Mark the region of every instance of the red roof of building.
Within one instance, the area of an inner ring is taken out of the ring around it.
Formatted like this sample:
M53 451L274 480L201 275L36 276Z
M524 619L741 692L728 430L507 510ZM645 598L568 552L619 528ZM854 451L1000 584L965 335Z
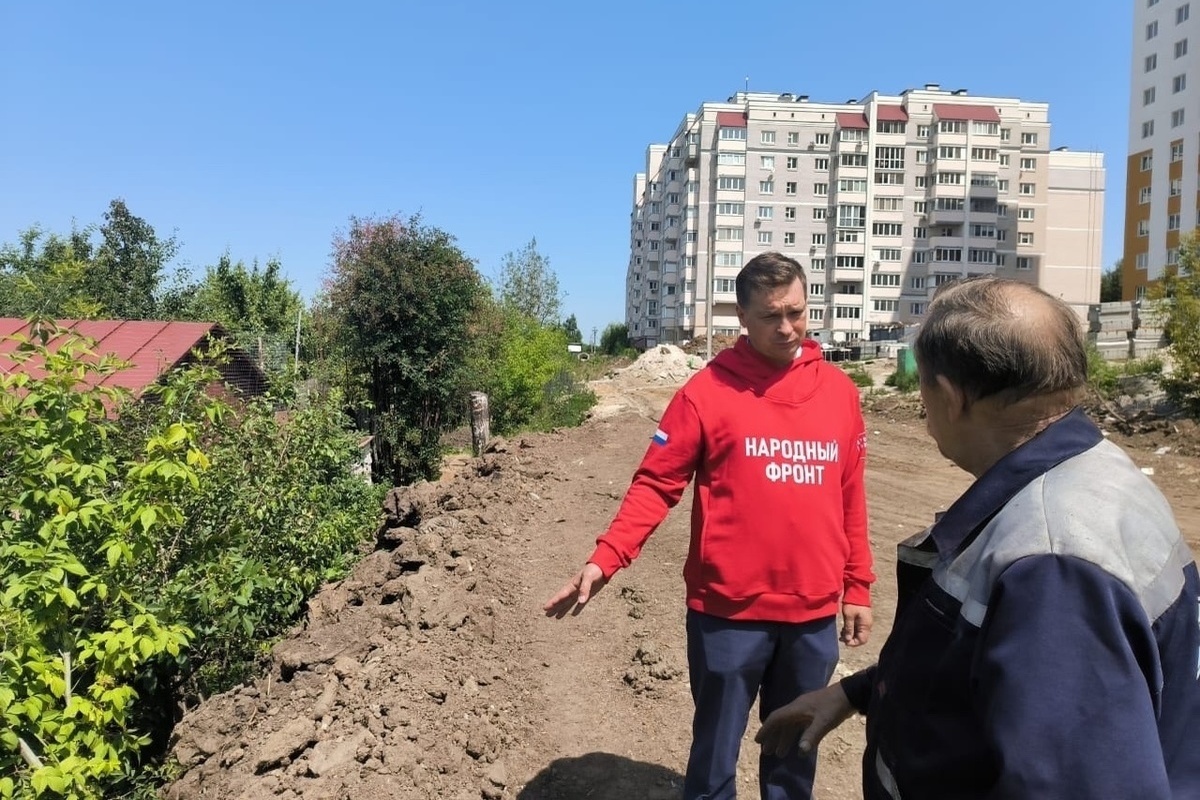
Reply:
M92 373L87 383L127 389L137 396L182 361L211 333L221 334L219 326L211 323L153 321L80 320L57 320L56 325L97 341L92 350L99 356L111 355L131 365L127 368L102 377ZM17 318L0 318L0 374L20 372L36 377L44 376L39 359L17 362L10 355L19 344L11 337L15 335L30 337L30 325L26 320ZM56 347L54 338L47 344L52 350Z
M861 112L857 113L853 112L841 112L836 114L837 125L842 128L857 129L869 129L869 123Z
M739 127L743 128L747 127L747 120L744 112L720 111L717 114L717 125L720 127L729 127L734 128Z
M933 108L933 114L941 120L993 122L999 123L1001 119L999 114L994 107L975 105L942 104L934 103Z
M877 106L876 112L878 121L890 121L907 122L909 118L905 109L901 106L881 105Z

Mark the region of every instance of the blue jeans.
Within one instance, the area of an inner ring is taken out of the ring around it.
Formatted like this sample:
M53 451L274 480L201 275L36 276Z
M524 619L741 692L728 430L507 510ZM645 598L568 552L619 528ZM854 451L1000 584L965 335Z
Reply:
M695 708L692 745L684 785L684 800L734 800L736 796L736 767L741 743L756 694L760 698L760 719L803 693L827 686L839 658L835 616L803 623L747 622L727 620L687 610L687 641L690 681ZM759 779L761 800L806 800L811 797L816 765L815 754L803 755L797 750L785 758L760 754Z

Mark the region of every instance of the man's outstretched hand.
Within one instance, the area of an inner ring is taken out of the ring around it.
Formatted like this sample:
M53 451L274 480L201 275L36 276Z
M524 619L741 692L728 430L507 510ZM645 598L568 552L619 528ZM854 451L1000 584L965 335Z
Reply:
M542 607L546 616L561 619L569 612L577 616L584 608L589 600L606 585L607 580L598 566L589 562Z

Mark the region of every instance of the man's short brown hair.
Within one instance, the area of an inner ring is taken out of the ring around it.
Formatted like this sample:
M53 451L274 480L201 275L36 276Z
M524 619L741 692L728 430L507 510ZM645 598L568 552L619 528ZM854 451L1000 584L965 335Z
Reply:
M807 279L803 268L797 260L776 252L766 252L753 257L739 272L736 279L736 295L738 305L744 308L750 303L752 295L758 292L768 292L789 286L799 278L807 294Z
M1004 394L1006 402L1015 402L1027 396L1062 392L1077 393L1087 382L1087 356L1079 318L1067 304L1032 285L989 275L948 284L934 296L913 345L922 381L932 381L938 375L943 375L973 400Z

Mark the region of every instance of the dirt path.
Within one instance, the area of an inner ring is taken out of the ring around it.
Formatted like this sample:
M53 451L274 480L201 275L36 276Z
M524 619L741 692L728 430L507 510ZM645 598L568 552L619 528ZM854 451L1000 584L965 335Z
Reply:
M677 380L646 380L632 388L611 382L598 388L604 413L578 430L526 438L480 463L463 460L444 483L395 494L385 546L366 560L349 580L328 588L315 603L308 626L276 649L273 671L255 684L209 701L182 722L175 751L188 770L166 793L173 798L515 798L526 800L677 798L687 755L691 707L685 670L682 569L687 541L687 499L651 539L637 563L617 577L578 617L549 621L540 614L540 603L577 569L613 513ZM894 611L894 546L954 499L970 481L933 449L910 402L867 414L870 439L868 482L872 538L879 581L875 590L876 632L869 647L843 652L842 670L854 670L874 659ZM1140 465L1153 468L1194 547L1200 544L1200 460L1140 449L1133 452ZM820 756L817 796L825 800L858 799L862 722L855 719L827 739ZM742 797L756 797L752 721L738 779Z

